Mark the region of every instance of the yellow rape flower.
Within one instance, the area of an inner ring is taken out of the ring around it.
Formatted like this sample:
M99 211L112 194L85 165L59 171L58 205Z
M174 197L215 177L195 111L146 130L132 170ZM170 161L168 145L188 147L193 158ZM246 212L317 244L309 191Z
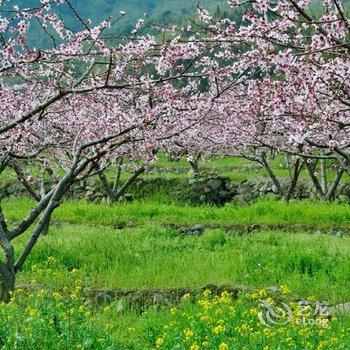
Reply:
M193 336L193 331L188 328L186 328L183 333L184 333L186 339L188 339Z
M26 313L31 317L34 318L38 316L39 315L39 311L38 310L34 308L29 307L26 309Z
M212 321L211 317L207 315L204 315L200 317L200 320L203 321L207 323L211 323Z
M212 332L215 334L219 334L224 333L226 329L225 326L224 326L220 324L216 326L212 329Z
M57 260L53 257L51 256L47 258L47 262L50 264L54 264L56 261Z
M60 299L61 298L61 294L58 292L53 292L52 295L55 299Z
M159 337L156 341L156 348L160 348L164 342L164 338L163 337Z
M285 294L289 294L291 292L289 288L285 285L280 285L280 287L281 293L285 295Z
M222 350L229 350L229 348L227 344L228 343L222 342L219 346L219 348L217 349Z
M210 308L211 308L211 303L209 301L205 300L200 300L199 299L198 304L201 306L206 310Z
M189 293L187 293L182 296L182 300L187 301L191 299L189 298L191 298Z

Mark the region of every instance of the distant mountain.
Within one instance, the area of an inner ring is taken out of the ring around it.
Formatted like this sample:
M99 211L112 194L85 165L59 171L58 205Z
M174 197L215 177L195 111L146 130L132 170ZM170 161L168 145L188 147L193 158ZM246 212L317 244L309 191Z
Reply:
M125 11L126 15L122 25L132 27L137 19L144 16L146 12L152 19L168 23L182 21L187 18L192 17L196 9L196 5L199 4L212 11L223 10L228 9L226 0L71 0L71 2L76 8L81 15L85 18L89 18L96 23L111 15L114 16L118 15L119 11ZM41 0L8 0L9 7L16 5L22 7L30 7L37 6ZM312 9L316 11L321 7L322 0L312 0ZM67 6L62 6L60 11L69 13ZM349 5L350 0L340 0L345 5Z
M92 23L97 24L107 17L118 17L120 11L124 11L126 15L116 26L116 31L122 35L130 34L137 20L146 14L154 21L166 24L186 24L190 19L194 17L196 10L196 5L200 4L218 16L234 16L234 12L227 5L227 0L70 0L79 14L86 19L91 19ZM41 33L37 25L33 24L33 27L30 33L31 37L30 40L33 44L41 46L47 44L47 38ZM61 5L59 11L61 16L72 26L76 26L80 24L69 9L67 5ZM6 7L11 7L17 5L22 8L34 7L40 4L40 0L9 0ZM312 0L311 11L314 13L321 13L322 4L322 0ZM342 0L342 3L349 9L350 0Z
M194 17L196 11L196 7L199 3L213 12L220 13L228 9L227 0L71 0L78 13L85 19L89 19L95 24L99 23L106 18L111 16L115 18L120 16L120 11L124 11L127 14L116 24L115 29L119 34L124 35L130 34L138 19L144 17L145 13L150 18L158 23L171 24L183 24L188 23L189 19ZM30 33L30 41L33 45L37 45L42 47L47 44L47 37L39 30L38 25L33 24ZM17 4L21 8L30 8L40 5L40 0L8 0L6 7L10 8ZM76 19L67 5L60 5L59 14L72 26L76 26L80 24Z
M211 10L215 10L219 6L226 6L226 0L71 0L78 11L85 18L89 18L95 22L98 22L111 15L114 16L118 15L119 11L125 11L126 15L122 26L133 26L136 20L146 13L150 18L160 20L168 23L174 20L179 21L179 20L193 15L197 4L200 4ZM41 0L8 0L9 7L16 5L23 7L32 7L39 4ZM62 11L68 13L68 8L62 5Z

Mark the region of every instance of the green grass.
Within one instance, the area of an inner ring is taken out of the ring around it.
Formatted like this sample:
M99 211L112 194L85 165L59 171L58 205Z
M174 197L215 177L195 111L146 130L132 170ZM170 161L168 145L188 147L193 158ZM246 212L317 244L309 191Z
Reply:
M107 227L98 227L65 225L56 228L54 224L49 235L41 239L25 266L24 270L19 276L19 281L28 282L33 276L32 266L46 266L47 257L54 256L57 262L50 267L54 270L56 277L42 275L38 283L44 286L62 287L70 283L71 278L81 277L85 282L87 288L119 288L126 289L188 287L202 287L209 283L220 284L242 285L257 288L272 285L287 284L300 296L314 295L325 300L345 300L350 297L348 286L350 282L350 238L341 238L325 235L313 235L300 233L290 234L274 232L265 232L242 236L229 236L221 229L207 230L202 237L183 237L176 231L156 225L147 225L137 228L117 230ZM16 246L21 246L25 241L22 237ZM71 272L74 269L78 269L72 276Z
M247 286L255 291L270 285L286 285L293 291L292 298L326 300L332 303L345 302L350 299L349 285L350 281L350 237L339 238L329 235L312 235L299 232L292 234L269 231L241 236L228 236L222 229L209 229L200 237L182 237L177 231L154 224L145 224L141 227L118 230L104 226L87 226L64 224L60 226L53 225L49 235L41 238L18 278L18 284L38 291L43 288L49 292L53 290L63 290L68 286L74 286L76 280L82 280L84 290L105 289L141 290L151 288L202 287L208 284ZM141 314L131 308L120 312L117 301L105 309L93 309L93 330L106 340L106 328L115 349L154 349L154 341L164 333L163 326L172 322L174 318L169 311L171 306L163 308L152 308ZM349 318L340 318L328 333L340 333L336 329L349 329ZM259 341L271 345L271 349L281 350L290 349L285 346L277 347L278 340L259 336ZM258 343L251 343L248 336L238 342L241 348L260 350ZM173 330L174 335L170 335L171 339L188 327L202 327L189 322L185 318L177 331ZM240 317L245 317L244 308L250 308L249 304L245 304L240 306L242 315L231 320L237 324L242 324ZM185 311L197 315L200 310L195 306L188 306ZM250 321L256 324L258 333L260 328L256 316L250 316ZM76 316L74 327L85 329ZM16 243L17 248L23 245L25 240L22 236ZM293 340L302 342L306 339L296 334ZM54 312L61 307L44 304ZM283 329L287 334L295 332L287 326ZM39 322L35 318L32 322L23 321L30 326ZM30 298L29 306L33 304L33 297ZM44 326L46 335L48 326Z
M325 202L295 201L288 203L281 201L263 199L251 205L244 206L230 205L225 207L201 206L193 207L183 204L165 204L154 201L141 200L130 203L119 203L114 205L89 203L84 201L66 201L54 212L54 220L82 225L99 226L99 225L112 226L131 223L141 225L148 223L155 223L164 225L175 224L182 225L205 224L214 224L224 226L244 224L245 225L255 224L274 225L314 225L315 227L326 228L334 226L342 226L347 227L350 220L350 207L345 204L329 203ZM18 221L28 213L34 202L27 198L19 198L15 200L7 200L3 202L3 207L6 217L11 221Z

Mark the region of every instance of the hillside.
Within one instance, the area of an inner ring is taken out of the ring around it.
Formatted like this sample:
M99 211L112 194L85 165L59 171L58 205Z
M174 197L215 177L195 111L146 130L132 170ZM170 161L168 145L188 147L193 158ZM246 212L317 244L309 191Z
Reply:
M149 18L159 23L170 24L186 24L189 20L195 16L196 8L197 4L200 4L218 16L235 16L233 11L228 8L226 0L123 0L71 0L71 2L83 18L89 19L95 24L99 23L107 17L111 16L115 18L119 16L120 11L124 11L126 14L113 29L120 35L128 35L132 30L137 20L147 14ZM47 38L41 31L35 23L31 27L29 42L35 46L45 47L47 44ZM67 5L61 5L59 10L60 14L71 27L79 25ZM41 0L8 0L6 7L10 8L15 5L17 5L22 8L37 6ZM321 7L321 0L312 0L311 13L320 13ZM341 0L345 7L349 8L349 0Z
M100 21L108 16L117 16L121 10L126 12L125 19L122 24L123 27L128 26L132 26L135 21L146 13L150 18L159 20L163 22L169 23L193 16L197 4L201 4L211 10L217 9L218 5L225 6L226 0L179 0L175 1L171 0L83 0L71 0L72 4L76 7L79 13L85 18L89 18L95 22ZM37 0L9 0L9 6L18 5L21 7L30 7L35 6L41 1ZM62 12L68 13L68 9L65 8Z
M126 14L113 29L120 35L129 35L138 19L146 15L151 19L159 23L170 24L183 24L187 23L189 19L194 17L196 10L196 5L200 4L204 6L215 13L222 12L227 9L226 0L179 0L175 1L171 0L71 0L78 13L85 19L89 19L96 24L110 16L115 18L120 16L120 11L124 11ZM34 22L31 27L29 42L34 46L45 47L47 44L47 38ZM6 8L12 8L12 6L17 5L21 8L36 7L40 2L40 0L8 0ZM59 11L62 18L72 27L78 24L74 17L71 10L65 5L61 5Z

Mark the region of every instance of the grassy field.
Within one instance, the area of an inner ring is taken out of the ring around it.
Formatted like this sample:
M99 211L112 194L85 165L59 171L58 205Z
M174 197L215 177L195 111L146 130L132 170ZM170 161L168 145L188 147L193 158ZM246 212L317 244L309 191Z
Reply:
M270 328L258 321L259 299L272 298L264 289L269 286L281 286L282 296L289 304L299 300L325 301L336 304L350 301L350 240L349 231L350 207L344 204L304 201L287 202L266 199L244 206L228 205L224 207L202 206L192 207L185 203L174 202L166 187L155 189L150 196L132 202L112 205L73 200L63 203L55 213L48 237L42 237L18 277L15 299L9 305L0 305L0 349L189 349L193 350L206 349L349 349L350 319L346 316L335 317L325 326L290 323ZM186 289L191 294L164 305L150 302L151 306L142 310L123 306L124 298L115 298L110 305L96 306L95 294L100 292L131 291L135 293L154 290L168 292L174 289ZM3 210L11 225L25 216L33 204L28 197L6 199L2 202ZM241 169L247 166L241 160L227 159L209 161L205 166L237 178L257 176L251 171L232 174L234 167ZM175 169L187 167L186 161L169 162L162 158L157 164L160 174L146 175L182 179L187 178L187 172L175 173ZM225 294L210 295L209 289L202 294L197 292L207 286L235 288L243 291L233 299ZM195 225L204 225L204 234L199 236L182 235L181 228L191 228ZM22 247L29 237L25 236L15 242L16 249ZM282 176L285 169L280 169Z
M49 257L54 257L56 263L49 265L56 277L43 275L36 278L40 286L63 287L72 283L71 278L79 277L89 289L132 289L153 288L200 287L210 284L224 285L222 284L241 285L253 288L261 288L271 285L287 284L299 296L315 295L319 299L334 302L346 301L350 297L348 289L350 281L350 238L346 237L341 239L333 236L296 233L263 232L241 236L230 236L221 229L209 229L200 237L182 237L174 230L157 225L146 225L136 228L121 229L117 231L109 227L93 227L77 225L63 225L59 228L53 227L49 236L42 239L19 277L19 281L25 283L30 282L33 276L32 266L40 267Z

